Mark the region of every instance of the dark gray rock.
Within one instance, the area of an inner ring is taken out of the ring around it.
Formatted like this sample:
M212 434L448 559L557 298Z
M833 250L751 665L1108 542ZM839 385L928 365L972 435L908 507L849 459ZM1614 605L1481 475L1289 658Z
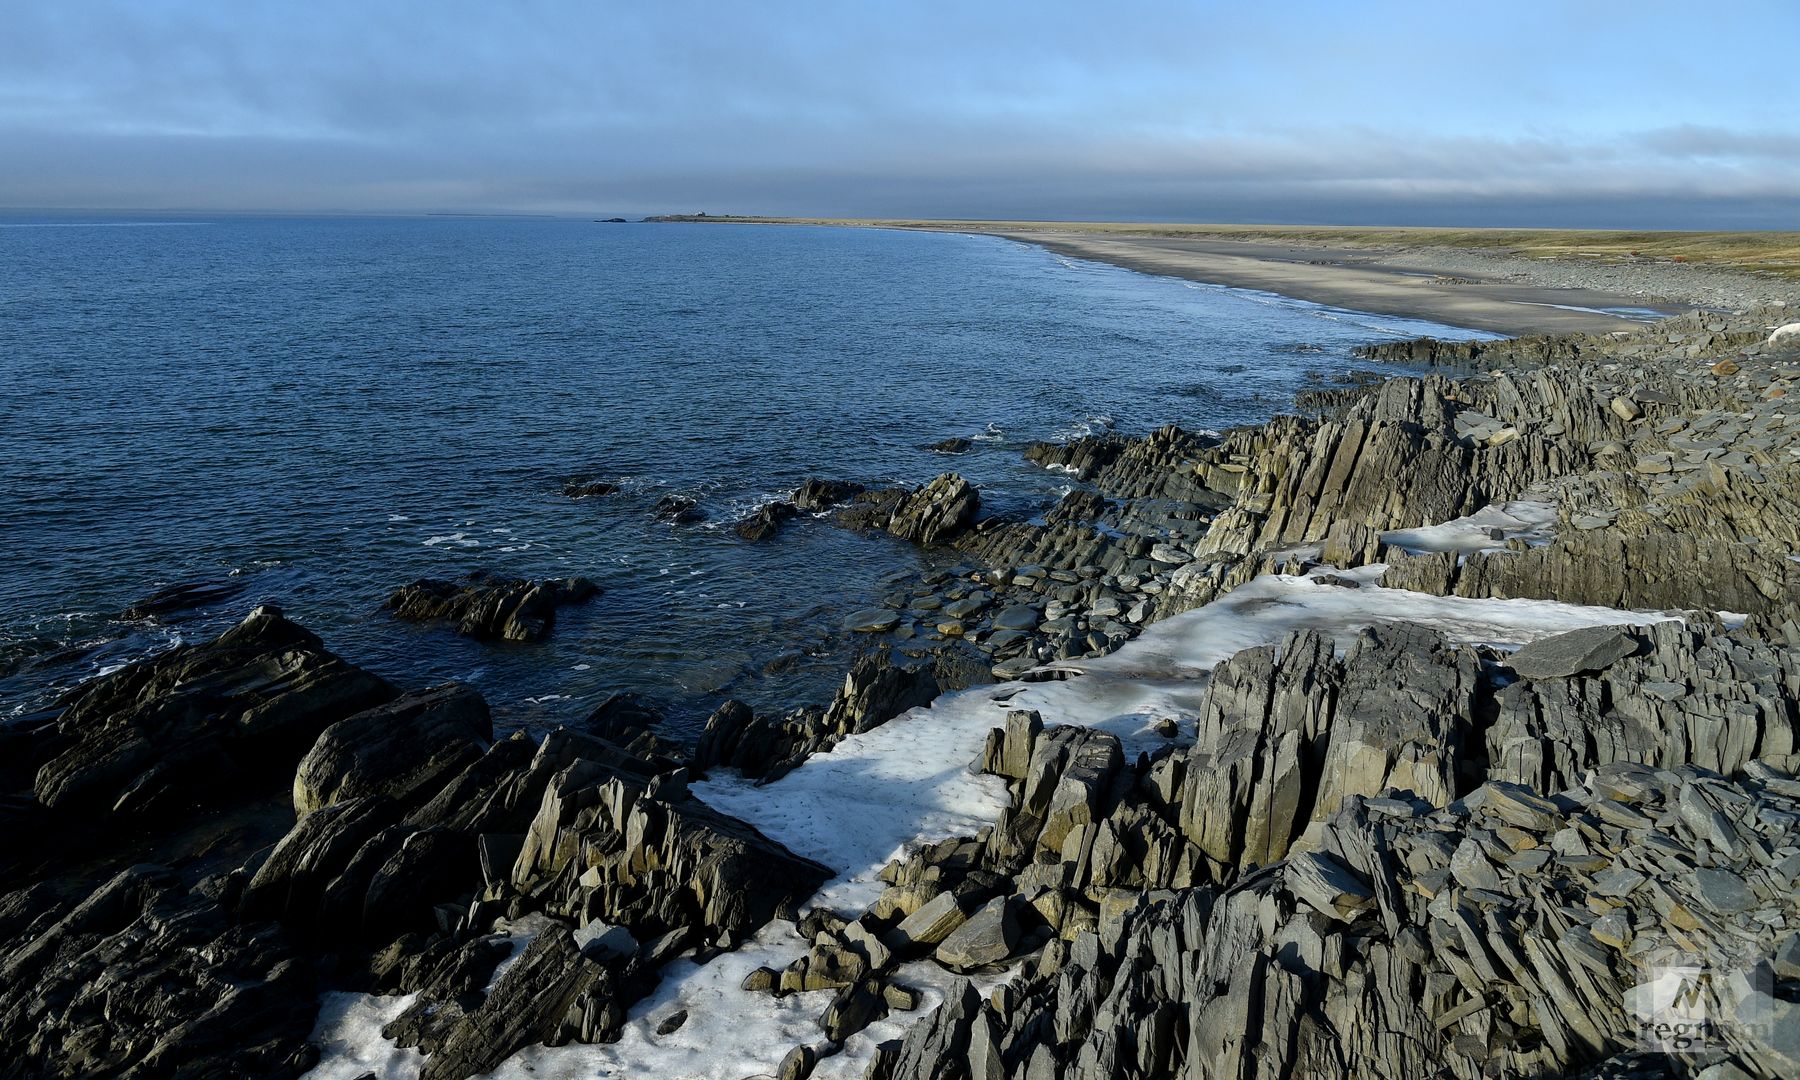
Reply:
M1600 626L1579 629L1556 635L1525 645L1508 658L1507 664L1522 677L1530 679L1563 678L1602 671L1618 661L1637 652L1643 643L1629 628L1618 626Z
M53 751L35 775L37 801L58 813L168 815L239 800L278 776L291 776L292 765L328 725L344 717L392 699L397 692L388 683L327 653L318 638L265 605L211 643L182 646L78 687L63 698L61 716L44 737Z
M455 683L409 694L338 721L325 729L300 763L293 782L294 812L300 816L337 801L380 794L403 804L435 794L447 780L480 758L493 733L487 704L474 689Z
M428 578L403 587L391 595L385 604L399 618L413 622L446 621L454 624L459 634L476 639L527 642L542 640L553 628L558 607L587 600L601 591L595 583L583 577L537 581L498 578L474 573L462 583Z
M995 897L945 937L935 950L934 957L951 970L966 973L1001 962L1013 954L1020 941L1019 913L1014 898L1007 896Z

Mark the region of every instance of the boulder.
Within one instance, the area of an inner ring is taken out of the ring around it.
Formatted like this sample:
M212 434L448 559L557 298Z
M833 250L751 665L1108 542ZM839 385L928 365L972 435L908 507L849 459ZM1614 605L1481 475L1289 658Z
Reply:
M454 623L458 634L476 639L533 642L548 636L554 625L557 607L590 599L602 590L592 581L579 577L546 580L502 579L478 573L461 582L425 578L396 590L385 603L399 618L413 622L444 621Z
M382 794L402 804L434 794L450 778L481 757L485 743L493 737L487 702L473 688L454 683L422 691L410 692L384 704L340 720L324 730L300 764L293 782L294 809L299 816L342 800Z
M1525 645L1508 658L1507 663L1521 677L1534 680L1566 677L1602 671L1623 658L1633 655L1643 645L1642 640L1626 626L1596 626L1565 632Z
M34 786L38 801L55 811L106 814L184 813L195 807L221 805L257 791L279 775L284 783L301 755L332 722L395 698L397 691L385 681L348 664L325 650L318 637L286 619L277 608L262 606L212 642L176 648L81 685L61 699L62 713L46 736L56 750L37 772Z
M953 473L946 473L905 495L894 508L885 528L897 537L924 545L931 545L952 539L966 529L973 520L980 504L978 492L967 480Z
M937 947L934 954L937 960L954 971L965 973L998 963L1009 957L1018 946L1021 935L1018 916L1018 902L1012 896L1000 896L991 900L945 937Z

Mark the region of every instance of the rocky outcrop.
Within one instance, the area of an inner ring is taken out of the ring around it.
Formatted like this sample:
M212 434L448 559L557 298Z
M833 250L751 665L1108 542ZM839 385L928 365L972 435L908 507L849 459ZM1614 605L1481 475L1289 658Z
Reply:
M552 631L559 606L584 601L601 592L597 584L580 577L539 581L495 578L477 573L461 583L428 578L403 587L390 596L385 605L401 619L414 622L441 621L453 623L458 634L476 639L530 642L541 640Z
M1613 659L1583 660L1583 670L1564 675L1540 668L1538 678L1522 678L1497 691L1495 719L1486 734L1492 776L1554 791L1576 783L1590 768L1621 762L1667 767L1685 763L1736 776L1754 759L1785 767L1800 766L1800 651L1736 636L1711 633L1670 621L1642 628L1630 636L1632 651Z
M899 499L884 527L896 537L924 545L937 544L953 538L968 527L980 506L979 496L973 485L955 473L945 473Z
M398 691L381 679L348 664L325 650L319 638L286 619L277 608L264 606L212 642L180 647L78 687L63 698L58 721L24 750L43 759L33 786L37 802L61 815L175 815L240 799L266 782L284 778L293 763L327 726L347 715L391 700Z
M557 775L546 790L511 873L511 885L549 912L585 922L597 919L626 927L641 941L675 933L691 941L730 947L773 917L777 911L811 894L833 872L788 852L744 824L716 812L663 782L642 788L578 761Z
M230 882L213 881L191 889L167 867L142 865L126 868L65 909L42 896L26 903L29 919L17 925L0 948L0 1075L11 1077L64 1077L214 1075L296 1077L312 1066L317 1054L305 1044L318 1006L312 965L275 924L237 921L230 910ZM17 893L0 900L0 907L11 907Z
M733 531L742 539L753 542L767 540L777 534L783 524L797 515L800 510L794 503L778 500L765 504L733 526Z
M324 730L298 766L293 783L295 813L301 816L338 801L383 794L400 802L408 802L416 791L436 791L449 779L481 757L485 743L492 738L492 726L486 703L473 689L459 684L449 684L429 690L404 694L390 702L340 720Z
M759 716L739 701L726 701L709 719L692 756L693 767L702 770L725 765L765 784L786 774L812 754L831 749L842 737L871 729L906 710L929 703L941 689L931 667L898 665L887 651L874 651L859 658L846 676L843 687L826 710L800 709L781 716Z
M1225 888L1139 895L1117 918L1051 944L1017 982L991 1000L954 998L881 1058L878 1075L895 1078L936 1076L1561 1075L1634 1051L1658 965L1677 968L1700 941L1743 957L1699 986L1709 1015L1765 1021L1719 1025L1713 1046L1673 1057L1678 1068L1725 1061L1734 1075L1774 1077L1792 1070L1790 979L1770 962L1800 925L1787 865L1770 875L1750 853L1792 845L1794 782L1770 770L1736 785L1689 765L1673 771L1609 765L1584 785L1551 798L1491 784L1446 807L1356 797L1310 832L1306 851ZM1709 808L1702 818L1671 812L1686 800ZM1734 846L1715 847L1720 828Z

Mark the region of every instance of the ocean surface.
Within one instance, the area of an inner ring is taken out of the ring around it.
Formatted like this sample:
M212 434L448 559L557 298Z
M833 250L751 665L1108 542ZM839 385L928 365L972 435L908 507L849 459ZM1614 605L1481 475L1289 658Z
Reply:
M1168 422L1216 430L1288 411L1294 392L1369 366L1348 356L1359 343L1457 330L1081 263L997 237L848 229L527 219L141 219L62 216L0 217L0 719L42 710L60 689L158 649L214 634L259 602L276 602L343 656L408 687L465 679L487 695L501 727L535 727L578 718L612 690L637 690L666 708L676 734L689 733L725 695L767 708L828 699L850 655L837 625L930 557L901 542L803 518L761 545L736 538L730 523L809 476L912 484L953 468L981 485L986 511L1028 515L1053 503L1071 480L1022 461L1023 444L1108 427L1135 434ZM536 645L481 643L392 619L381 603L400 584L478 570L529 577L588 575L605 594L561 612L552 638ZM121 619L123 609L162 586L203 582L236 590L214 603L153 622ZM698 499L708 521L678 527L653 520L651 506L671 493ZM570 476L616 481L619 494L572 501L559 491ZM955 435L976 439L971 453L946 457L920 447Z

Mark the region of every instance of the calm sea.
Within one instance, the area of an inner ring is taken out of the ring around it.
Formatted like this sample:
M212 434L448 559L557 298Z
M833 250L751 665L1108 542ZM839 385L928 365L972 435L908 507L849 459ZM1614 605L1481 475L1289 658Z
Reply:
M410 686L461 678L481 688L506 726L547 724L580 715L609 690L632 688L664 703L687 730L726 694L771 707L827 698L847 659L833 631L843 615L884 595L883 580L921 565L915 548L803 519L770 543L746 544L728 529L734 519L810 475L909 484L953 468L981 483L990 509L1024 513L1052 502L1070 478L1025 465L1021 445L1109 425L1134 433L1171 421L1214 430L1286 410L1294 390L1351 369L1354 344L1449 329L1079 263L999 238L870 230L505 219L88 219L68 215L0 218L0 717L39 709L54 690L176 641L211 635L258 601L277 602L347 658ZM563 611L552 640L538 645L486 645L391 620L380 603L400 583L478 569L524 576L585 574L605 586L603 597ZM190 581L242 585L231 600L155 624L121 622L118 612L160 586ZM674 527L652 520L651 506L670 493L698 498L710 523ZM619 482L619 495L572 501L558 491L571 474ZM946 458L919 447L954 435L977 438L971 454Z

